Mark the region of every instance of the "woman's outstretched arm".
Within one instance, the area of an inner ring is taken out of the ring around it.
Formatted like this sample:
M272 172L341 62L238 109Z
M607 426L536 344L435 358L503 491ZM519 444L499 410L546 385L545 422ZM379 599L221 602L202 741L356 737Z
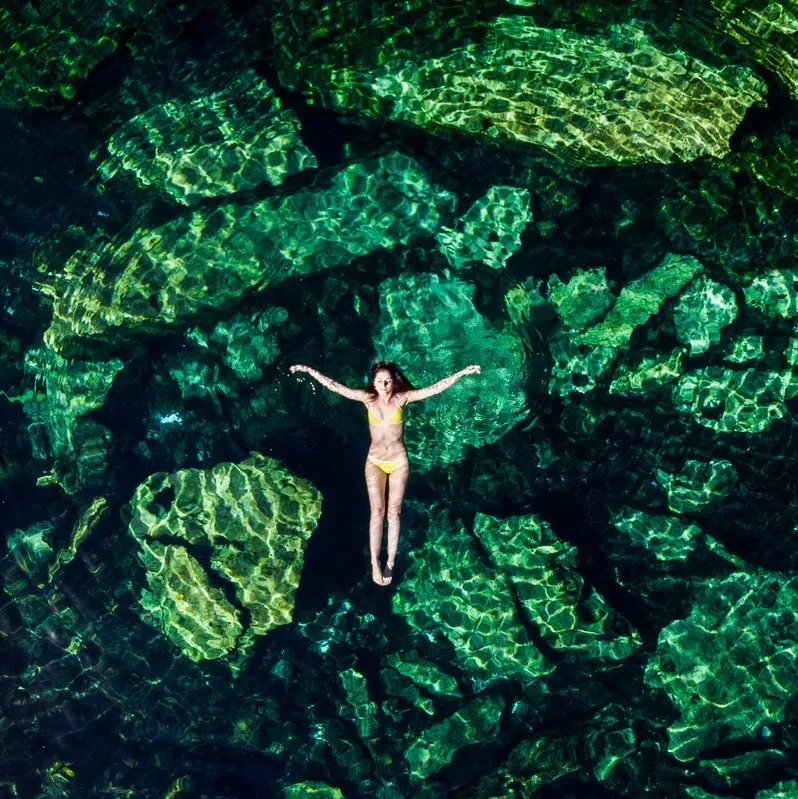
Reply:
M335 381L312 368L301 364L291 365L289 369L292 374L299 371L307 373L324 387L348 399L366 402L373 398L367 391L363 390L349 388Z
M418 389L413 389L403 393L403 395L407 402L422 400L441 393L449 388L456 382L466 375L482 373L480 365L470 365L464 369L445 378L429 386Z

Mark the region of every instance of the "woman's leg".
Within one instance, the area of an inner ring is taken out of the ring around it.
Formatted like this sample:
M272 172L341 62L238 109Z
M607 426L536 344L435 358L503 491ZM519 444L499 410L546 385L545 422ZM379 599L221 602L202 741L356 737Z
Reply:
M385 584L379 562L385 513L385 491L387 476L381 469L369 461L365 463L365 476L370 506L369 539L373 581L379 585Z
M409 473L409 463L405 463L390 474L388 481L388 502L387 507L388 529L388 550L386 568L383 584L388 585L391 581L393 568L399 541L401 508Z

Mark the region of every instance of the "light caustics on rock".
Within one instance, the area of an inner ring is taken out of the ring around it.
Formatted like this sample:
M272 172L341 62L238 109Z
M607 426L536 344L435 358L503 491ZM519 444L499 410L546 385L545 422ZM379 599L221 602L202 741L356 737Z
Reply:
M207 567L191 553L198 547L211 547L209 567L231 586L250 618L248 632L260 635L291 621L294 594L299 582L305 544L312 533L321 512L321 496L309 482L294 477L276 461L255 453L241 464L221 463L209 470L185 469L171 475L155 474L137 489L130 506L130 532L138 541L148 587L140 598L142 617L161 631L193 660L221 658L237 646L244 633L240 610L229 601L224 590L208 578Z

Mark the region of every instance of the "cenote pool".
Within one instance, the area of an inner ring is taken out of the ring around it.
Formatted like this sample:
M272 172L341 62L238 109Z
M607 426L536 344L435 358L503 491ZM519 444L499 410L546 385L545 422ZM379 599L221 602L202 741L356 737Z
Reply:
M41 0L0 9L0 213L0 496L5 541L0 556L0 799L729 799L798 798L798 437L798 7L787 0L716 0L583 3L558 0L272 0ZM374 582L369 551L376 495L367 491L368 468L388 486L388 527L401 530L390 585ZM372 363L395 362L416 390L363 405Z

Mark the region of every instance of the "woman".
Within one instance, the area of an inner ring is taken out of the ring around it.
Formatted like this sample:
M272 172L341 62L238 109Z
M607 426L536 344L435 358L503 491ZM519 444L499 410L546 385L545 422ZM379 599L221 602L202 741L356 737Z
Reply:
M361 390L349 388L304 365L292 365L289 372L304 371L326 388L349 399L363 402L367 409L371 443L365 467L365 474L370 506L369 535L373 582L383 586L391 582L399 538L401 506L409 473L409 464L403 440L404 409L407 403L421 400L442 393L465 375L482 373L480 365L472 365L427 387L414 389L395 363L377 362L372 366L368 388ZM388 547L386 567L383 573L379 562L382 540L386 486L388 490L387 516L388 520Z

